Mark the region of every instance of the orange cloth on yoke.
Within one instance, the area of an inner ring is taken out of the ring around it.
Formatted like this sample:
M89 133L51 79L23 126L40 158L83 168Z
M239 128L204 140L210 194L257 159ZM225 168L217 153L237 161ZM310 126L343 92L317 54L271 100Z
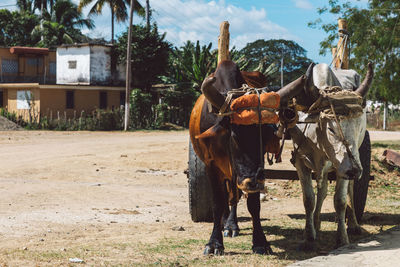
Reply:
M259 103L258 94L251 94L249 95L244 95L232 101L231 106L230 105L232 111L237 111L231 116L232 123L244 125L249 125L259 123L258 110L253 108L258 107ZM261 107L275 109L279 107L280 101L280 97L278 93L272 92L262 93L260 96L260 101ZM279 119L278 115L274 111L268 110L261 110L261 123L267 123L271 124L278 123Z

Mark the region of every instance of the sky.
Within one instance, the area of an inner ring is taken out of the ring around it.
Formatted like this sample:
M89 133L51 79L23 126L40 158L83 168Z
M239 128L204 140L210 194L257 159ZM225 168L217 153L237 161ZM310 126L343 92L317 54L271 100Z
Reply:
M160 33L166 32L166 39L175 46L180 47L188 40L195 42L199 40L202 45L213 43L213 48L217 48L217 43L219 32L219 26L222 21L228 21L230 25L230 49L234 46L239 50L247 44L260 39L285 39L295 41L307 51L307 56L315 62L331 63L331 54L325 56L319 55L319 43L328 35L322 30L308 27L307 23L320 18L326 23L335 22L339 18L327 13L322 17L317 13L317 9L328 5L328 0L318 0L150 0L150 6L153 11L152 22L156 22ZM103 37L110 41L111 31L111 14L107 5L101 15L93 17L96 28L91 30L82 29L82 32L92 37ZM115 30L116 36L127 30L128 22L116 24ZM367 0L348 0L361 7L366 7ZM15 4L16 0L0 0L0 6L11 4ZM146 22L135 15L134 24ZM89 12L90 6L83 10L84 16ZM138 1L145 7L145 0ZM12 5L5 8L16 9ZM71 0L77 4L80 0Z

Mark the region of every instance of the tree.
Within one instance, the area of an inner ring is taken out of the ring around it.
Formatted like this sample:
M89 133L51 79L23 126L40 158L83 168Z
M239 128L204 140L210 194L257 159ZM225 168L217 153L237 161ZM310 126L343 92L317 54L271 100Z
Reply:
M217 59L217 50L211 51L212 42L211 44L200 46L199 41L197 41L195 45L192 41L187 41L184 46L180 47L181 48L173 47L170 59L168 75L168 78L164 77L164 81L171 83L185 83L186 87L191 87L200 92L200 87L204 79L216 69Z
M264 70L270 68L275 68L280 65L282 57L284 62L283 68L284 80L284 84L287 84L296 79L300 76L305 73L309 65L312 61L306 57L306 50L293 41L280 39L278 40L266 40L260 39L250 43L249 43L242 49L239 52L248 63L243 70L251 71L256 70ZM268 86L280 86L280 73L272 71L270 76L268 78Z
M82 13L78 9L76 5L69 0L56 0L53 7L53 11L51 14L46 11L45 10L42 16L43 19L42 26L37 25L33 33L34 36L43 36L42 40L37 45L46 47L60 45L66 43L80 42L83 36L79 29L79 28L86 27L91 30L94 26L92 19L83 19Z
M38 39L32 38L31 33L35 26L39 23L39 19L37 15L26 12L10 11L6 9L0 9L0 46L31 46L35 45Z
M21 13L22 12L26 12L30 14L34 14L35 9L34 0L17 0L17 6Z
M101 14L104 5L107 4L110 6L111 12L111 43L114 44L114 16L116 20L121 22L126 20L128 16L127 13L127 8L130 4L130 0L81 0L78 7L80 11L85 7L95 2L89 12L89 16L93 15L97 15ZM139 0L134 0L134 12L138 14L139 16L144 17L145 15L145 10L138 1Z
M354 7L348 2L340 5L337 0L330 0L329 5L318 9L319 13L322 15L328 12L342 18L347 20L350 39L350 67L356 70L361 74L365 73L367 61L371 61L375 63L375 74L373 84L368 94L371 99L385 102L385 107L388 101L395 104L400 101L400 63L399 59L400 53L400 2L397 0L368 0L368 9L361 9ZM321 47L320 54L325 54L331 47L335 46L337 35L337 29L336 22L328 23L323 24L321 18L316 21L308 23L310 27L320 27L328 33L328 37L320 43Z
M132 67L133 87L140 88L145 91L149 92L152 84L159 81L158 76L165 74L168 62L168 58L171 47L170 43L164 40L165 38L165 33L160 35L158 31L157 25L153 24L149 32L146 27L142 25L134 25L132 28ZM126 62L126 52L128 35L128 31L125 31L118 39L116 46L116 52L118 56L118 60L121 64Z

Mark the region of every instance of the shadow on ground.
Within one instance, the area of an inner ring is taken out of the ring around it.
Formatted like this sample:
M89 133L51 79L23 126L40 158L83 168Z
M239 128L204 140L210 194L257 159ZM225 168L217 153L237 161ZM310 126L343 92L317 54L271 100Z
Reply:
M264 225L263 230L266 235L268 241L272 239L268 237L272 235L282 237L275 240L270 241L271 245L276 252L276 256L280 259L299 261L321 255L326 255L331 251L335 250L336 231L322 231L318 233L317 250L312 252L307 252L299 251L298 247L303 241L304 224L299 228L290 227L286 228L279 226ZM390 214L365 212L362 221L362 225L370 225L379 226L400 224L400 214ZM350 242L354 243L362 239L372 239L377 235L371 235L366 231L359 235L349 235ZM324 222L335 222L335 213L323 213L321 215L322 225ZM288 216L292 219L305 220L305 214L289 214ZM252 235L252 227L245 227L241 233L241 235L248 236ZM252 219L249 217L239 217L239 222L246 222ZM376 250L378 248L369 248L372 250ZM267 218L262 221L269 221Z

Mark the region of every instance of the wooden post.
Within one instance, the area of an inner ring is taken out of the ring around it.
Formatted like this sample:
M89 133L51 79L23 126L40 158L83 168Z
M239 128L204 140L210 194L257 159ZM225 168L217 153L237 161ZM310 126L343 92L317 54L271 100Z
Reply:
M336 68L347 69L349 68L349 56L348 39L346 40L343 35L344 34L340 34L342 30L346 32L347 32L347 21L344 19L339 19L338 22L339 33L340 35L337 48L337 55L335 61L334 59L335 66Z
M130 14L128 32L127 52L126 67L126 93L125 106L124 127L124 131L128 131L129 121L129 117L130 107L129 109L130 101L130 97L131 75L131 51L132 29L132 22L134 6L134 1L132 0L130 2Z
M230 37L229 30L229 22L227 21L223 21L220 25L220 34L218 40L218 64L223 60L228 60L230 59L229 52L229 41Z

